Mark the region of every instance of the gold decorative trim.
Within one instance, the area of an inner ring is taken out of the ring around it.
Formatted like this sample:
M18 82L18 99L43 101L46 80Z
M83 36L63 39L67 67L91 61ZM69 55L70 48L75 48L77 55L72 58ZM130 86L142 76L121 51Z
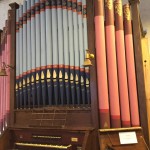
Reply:
M40 144L30 143L26 143L16 142L15 145L21 146L25 146L29 147L27 146L34 147L43 147L48 148L61 149L67 149L73 145L66 145L68 146L60 145L56 145L44 144Z
M109 132L122 131L128 131L137 130L141 130L143 128L139 127L132 127L128 128L118 128L104 129L99 129L99 132Z
M59 78L62 78L63 77L62 72L61 70L59 73Z
M34 78L32 74L31 81L32 82L34 82Z
M86 85L89 85L89 80L90 79L86 78Z
M124 15L125 19L129 21L130 19L131 21L131 14L129 6L125 6L124 9Z
M18 90L18 84L16 84L16 90Z
M66 71L65 74L65 80L68 80L68 75Z
M71 72L70 79L71 81L74 80L73 74Z
M119 15L120 16L122 16L122 6L121 2L117 2L116 4L115 2L115 13Z
M19 86L21 89L22 85L21 80L19 83Z
M109 9L110 11L113 7L113 5L112 0L105 0L105 7Z
M57 76L55 69L53 72L53 78L56 78Z
M25 83L25 79L23 79L23 86L25 86L26 82Z
M81 75L81 84L85 83L84 82L84 79Z
M45 78L44 73L42 70L41 75L41 79L44 79Z
M49 69L47 71L47 78L50 78L51 76Z
M78 76L76 73L75 81L78 82L79 81Z
M39 80L39 76L37 72L36 75L36 80Z
M27 79L27 84L31 83L30 82L29 76Z

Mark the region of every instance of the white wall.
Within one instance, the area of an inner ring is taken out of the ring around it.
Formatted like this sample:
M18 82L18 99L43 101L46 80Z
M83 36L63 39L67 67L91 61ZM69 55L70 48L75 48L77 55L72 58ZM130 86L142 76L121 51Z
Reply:
M1 0L0 3L0 29L2 29L5 25L5 20L7 19L8 11L6 10L10 9L9 4L13 2L17 2L19 4L23 2L23 0Z
M146 37L148 38L149 50L150 52L150 0L141 0L140 5L139 9L140 7L140 13L143 26L143 27L145 31L146 29L147 33Z

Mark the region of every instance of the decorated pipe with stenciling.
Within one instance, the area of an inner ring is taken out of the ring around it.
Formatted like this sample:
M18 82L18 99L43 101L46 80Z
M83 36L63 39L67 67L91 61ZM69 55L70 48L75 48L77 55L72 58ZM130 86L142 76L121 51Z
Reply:
M78 106L81 102L81 92L80 88L81 90L80 81L80 58L79 45L79 41L78 37L79 39L78 25L78 21L77 6L77 0L72 0L72 4L73 18L73 27L74 27L73 29L74 47L75 67L75 72L74 77L73 77L75 81L76 93L76 102L75 102Z
M33 108L34 108L36 104L36 99L37 101L36 96L37 98L36 91L36 41L35 36L36 38L35 22L36 21L35 18L35 1L33 0L31 2L31 77L30 75L31 79L30 77L31 85L31 103Z
M69 61L70 63L69 52L69 30L68 32L69 25L68 27L69 22L68 17L67 4L67 0L62 0L62 11L63 25L62 23L63 29L63 37L64 53L64 74L65 90L65 96L66 94L65 98L65 100L66 98L65 103L69 105L71 102L70 88L69 75L70 77L69 65L70 67Z
M41 38L41 86L42 90L41 88L42 92L42 105L45 106L46 106L47 102L47 92L46 79L46 75L47 71L46 66L47 61L46 56L47 51L46 46L46 24L45 9L45 0L40 0L40 24L41 36L40 34Z
M24 108L26 108L27 102L27 3L25 0L23 3L23 92Z
M37 93L36 91L37 97L37 107L41 107L40 106L42 103L42 95L41 91L42 93L41 86L41 37L40 33L41 35L40 19L40 0L35 0L35 33L36 37L35 35L36 45L36 59L35 57L36 63L36 87Z
M79 59L80 65L79 63L80 67L80 77L79 81L80 79L81 93L81 100L83 100L79 103L85 104L86 103L85 86L85 69L83 65L84 63L85 53L84 48L83 31L83 27L82 12L82 0L77 0L77 11L78 17L77 15L78 21L78 33L79 49L79 54L80 58L79 56L80 61Z
M47 79L46 83L47 81L47 94L48 104L50 107L53 103L53 79L52 81L53 67L52 69L53 65L53 54L52 39L52 15L51 4L51 0L46 0L45 3L45 9L46 25L46 49L47 55L46 53L47 66L46 81Z
M75 87L75 56L74 58L75 54L74 41L74 37L73 39L74 35L73 26L73 19L72 4L72 0L68 0L67 2L68 18L68 30L69 28L68 34L69 42L68 40L69 44L69 51L70 65L69 63L70 67L70 73L69 78L71 94L71 104L75 105L76 96Z
M27 107L30 108L31 108L31 72L32 68L31 61L31 1L29 0L27 0L27 84L26 82L27 86Z
M62 105L65 103L64 99L65 101L64 82L64 55L65 57L64 49L64 45L63 41L64 39L63 34L66 34L64 33L63 32L63 20L62 16L63 18L62 9L62 0L57 0L57 23L58 39L58 53L59 51L58 55L59 69L59 75L58 73L59 79L59 90L60 98L59 96L60 101L60 105L61 103Z
M134 57L133 39L132 34L132 26L131 15L130 8L129 4L125 4L123 7L124 21L124 25L125 43L126 60L127 68L128 86L129 96L130 110L131 122L131 126L139 126L140 124L139 116L138 101L137 90L136 79Z
M123 21L122 4L121 0L117 0L114 2L115 26L115 34L116 44L117 62L118 79L120 103L121 117L121 121L122 127L129 127L131 126L130 117L129 100L128 90L127 75L126 65L125 50L124 38Z
M22 63L23 57L23 7L24 6L20 5L19 10L19 65L20 63L19 68L19 96L20 104L20 108L23 108L23 61Z
M19 78L20 70L19 63L20 65L19 61L20 63L19 54L20 56L19 46L19 34L20 36L19 31L19 11L17 8L16 13L16 88L15 86L16 90L16 109L19 109L20 107L20 98L19 94L20 96L19 89Z
M53 71L52 75L53 79L54 93L54 98L53 96L54 102L54 104L57 105L59 104L59 80L58 82L59 76L59 70L58 66L59 68L58 53L59 53L58 50L58 35L56 34L57 32L57 5L56 0L51 0L51 4L52 10L51 8L52 12L51 10L52 14L52 37L53 53Z
M83 29L83 44L84 58L85 58L87 50L86 52L87 49L88 51L88 35L87 30L88 32L87 27L87 5L86 0L82 0L82 13ZM91 102L90 87L90 70L88 66L86 66L85 69L85 78L84 80L86 88L85 92L86 96L85 103L89 105Z

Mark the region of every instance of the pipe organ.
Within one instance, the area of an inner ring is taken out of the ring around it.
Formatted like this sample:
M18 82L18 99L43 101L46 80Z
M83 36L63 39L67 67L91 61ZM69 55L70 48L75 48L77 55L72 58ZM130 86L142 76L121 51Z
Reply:
M142 110L145 106L145 100L140 107L141 101L139 84L137 77L142 76L140 70L137 71L137 58L141 57L139 54L135 59L136 51L136 44L135 32L133 28L135 20L134 13L138 10L134 6L138 2L133 2L123 5L121 0L97 0L93 1L81 0L25 0L19 5L15 3L10 4L11 9L8 12L8 17L6 25L0 33L0 62L1 66L0 79L0 130L1 138L0 143L3 142L1 149L18 149L22 150L27 149L43 149L92 150L103 149L116 148L112 142L111 135L118 141L118 132L123 131L134 131L140 141L136 146L147 147L148 143L147 130L147 120L141 120L142 115ZM132 148L135 146L130 144L128 148ZM141 133L143 128L144 137Z
M36 108L57 105L83 105L90 104L90 91L88 90L90 82L89 77L89 67L84 68L84 61L87 48L88 50L87 33L86 4L86 2L79 1L68 2L68 6L66 1L57 1L24 1L23 5L20 5L19 9L16 10L16 79L16 98L17 96L16 105L16 109L29 108ZM70 17L72 19L67 19Z

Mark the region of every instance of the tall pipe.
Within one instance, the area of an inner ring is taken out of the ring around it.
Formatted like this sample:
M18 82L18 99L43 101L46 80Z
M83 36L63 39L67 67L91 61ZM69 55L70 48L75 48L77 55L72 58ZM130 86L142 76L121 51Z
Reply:
M132 25L130 9L129 4L125 4L123 7L124 20L124 24L125 40L126 55L127 69L128 84L129 94L130 109L131 117L131 126L139 126L140 124L139 116L138 101L137 90L136 79L135 70L135 66L134 61L135 63L134 56L133 40L132 33Z
M96 43L96 52L97 70L98 90L99 111L100 124L100 128L110 128L110 121L109 106L108 89L107 76L106 59L106 52L105 41L104 24L104 19L103 4L103 0L96 0L95 3L95 25Z
M120 102L121 116L121 121L122 127L129 127L131 126L130 117L129 100L128 90L127 77L126 63L125 54L124 34L123 25L123 19L122 8L122 4L121 0L117 0L114 2L115 14L115 33L116 43L117 61L118 73L119 91Z

